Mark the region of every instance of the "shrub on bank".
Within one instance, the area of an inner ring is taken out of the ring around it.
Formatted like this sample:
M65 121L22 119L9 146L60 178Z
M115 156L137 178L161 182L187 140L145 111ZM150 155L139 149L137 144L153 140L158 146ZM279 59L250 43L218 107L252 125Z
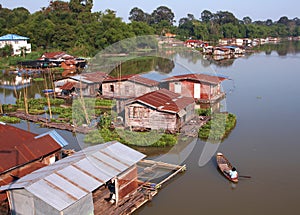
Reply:
M0 119L1 122L8 123L20 123L21 120L19 118L15 117L5 116L1 116Z
M199 129L198 136L200 139L207 140L207 139L214 140L221 140L225 138L231 131L235 126L236 124L236 117L234 114L230 113L216 113L211 115L211 120L209 121Z

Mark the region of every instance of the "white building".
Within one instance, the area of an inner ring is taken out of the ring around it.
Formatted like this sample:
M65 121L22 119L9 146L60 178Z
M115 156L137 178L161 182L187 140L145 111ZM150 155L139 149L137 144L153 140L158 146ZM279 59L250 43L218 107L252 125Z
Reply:
M21 55L23 50L24 51L29 54L31 51L31 44L26 42L30 39L29 38L21 36L14 34L6 34L8 35L1 36L0 39L0 48L6 47L4 46L7 45L11 45L13 49L13 55Z

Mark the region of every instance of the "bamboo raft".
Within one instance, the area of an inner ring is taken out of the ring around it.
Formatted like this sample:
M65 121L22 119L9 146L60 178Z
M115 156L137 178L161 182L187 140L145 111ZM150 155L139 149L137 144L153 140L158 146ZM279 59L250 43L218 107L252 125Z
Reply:
M80 126L82 127L74 127L73 125L64 123L51 122L50 120L44 117L29 114L19 111L16 112L9 113L6 115L16 117L22 120L26 120L37 123L40 123L41 126L51 128L63 130L66 130L72 132L76 132L85 134L94 129L92 128L86 127Z
M154 183L147 181L138 180L139 188L133 192L129 194L121 201L113 205L107 202L105 199L109 194L108 190L102 187L93 194L94 208L94 215L110 214L127 215L131 214L139 208L148 202L151 201L154 196L158 194L159 190L164 184L177 175L177 174L186 170L186 165L176 165L165 163L160 161L146 160L141 160L137 165L145 167L143 171L138 174L139 178L144 175L143 174L145 170L145 174L150 173L154 174L156 168L172 171L170 172L172 173L158 183Z

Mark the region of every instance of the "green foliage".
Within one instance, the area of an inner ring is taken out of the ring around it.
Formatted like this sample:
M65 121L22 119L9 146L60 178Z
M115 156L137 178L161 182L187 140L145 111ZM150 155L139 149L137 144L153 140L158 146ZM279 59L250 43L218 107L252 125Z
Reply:
M196 109L198 115L201 116L210 116L211 115L211 111L208 107L207 109Z
M18 108L18 106L17 105L9 104L4 104L2 105L3 111L7 113L8 112L13 112L17 110Z
M11 45L7 45L7 44L2 48L0 48L0 57L3 57L1 58L11 56L13 52L13 49Z
M159 6L149 14L144 12L142 9L135 7L130 11L129 17L130 23L125 23L121 18L116 16L116 12L111 10L92 12L93 0L71 0L69 1L50 1L48 6L32 14L26 9L22 7L16 8L12 10L5 8L0 8L0 31L1 35L9 33L16 33L30 38L30 42L33 50L53 51L58 50L66 51L74 55L87 57L88 56L93 56L101 50L121 40L132 37L141 35L154 34L162 35L168 32L176 33L178 38L183 40L191 38L214 41L224 37L247 37L251 38L271 36L275 37L300 36L300 22L298 18L290 19L285 16L281 17L278 21L273 21L269 19L265 21L254 21L249 17L244 17L243 20L238 20L230 11L217 11L215 14L205 9L201 14L200 19L195 18L193 14L189 14L185 17L181 18L179 22L179 26L174 26L174 19L175 15L171 9L165 6ZM7 60L1 67L15 65L19 59L12 58ZM125 43L120 47L123 53L131 49ZM0 50L0 56L7 56L10 51L4 50Z
M4 116L0 116L0 120L1 122L10 123L20 123L21 120L20 119L16 117Z
M97 144L115 140L128 145L140 146L145 147L161 147L174 146L177 142L177 135L167 134L161 134L157 131L143 132L135 132L127 130L121 129L115 130L111 130L106 127L100 128L102 129L92 131L85 136L84 141L84 142L93 144ZM153 136L158 136L159 135L159 139L153 143Z
M216 113L211 116L212 117L210 121L209 121L199 129L198 135L200 139L206 140L208 139L212 141L216 141L224 139L236 125L236 116L231 113L226 114L222 113Z

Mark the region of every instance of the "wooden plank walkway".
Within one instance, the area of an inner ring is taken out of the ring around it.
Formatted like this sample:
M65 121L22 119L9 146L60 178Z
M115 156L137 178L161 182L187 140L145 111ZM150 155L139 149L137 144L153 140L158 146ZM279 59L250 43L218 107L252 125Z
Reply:
M184 164L183 166L170 164L159 161L145 160L139 161L139 165L144 165L147 172L151 169L151 171L155 171L156 168L163 168L170 171L174 171L170 175L158 183L156 184L149 182L138 181L139 186L138 189L131 193L130 193L119 202L114 204L110 203L105 199L109 197L109 193L108 189L103 186L93 192L94 212L95 215L111 215L115 214L122 215L127 215L131 214L143 205L149 201L151 201L153 197L159 193L159 190L163 185L165 183L177 175L177 174L186 170L186 166ZM141 172L137 175L141 177Z
M23 112L19 111L16 112L8 113L6 114L9 116L13 116L23 120L26 120L37 123L40 123L40 125L45 127L57 129L66 130L68 131L81 133L85 134L94 129L92 128L80 126L81 127L75 127L68 123L62 123L52 122L48 119L47 118L35 115L27 114Z
M192 137L196 137L198 136L198 132L200 128L210 120L210 117L208 116L197 116L197 117L191 120L181 128L180 133L186 136Z

